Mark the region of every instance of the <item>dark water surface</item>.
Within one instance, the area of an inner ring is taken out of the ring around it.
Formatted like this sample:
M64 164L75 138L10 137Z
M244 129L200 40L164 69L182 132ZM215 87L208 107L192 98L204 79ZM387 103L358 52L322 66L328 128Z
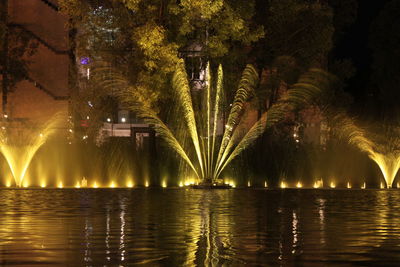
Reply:
M247 189L206 191L189 189L112 189L18 190L0 190L0 265L51 266L130 266L134 264L149 266L241 266L245 264L253 266L400 266L400 190L265 190Z

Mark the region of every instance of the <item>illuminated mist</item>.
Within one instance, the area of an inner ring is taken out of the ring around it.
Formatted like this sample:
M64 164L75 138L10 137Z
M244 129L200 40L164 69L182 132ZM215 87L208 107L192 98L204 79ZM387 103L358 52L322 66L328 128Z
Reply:
M379 167L383 175L385 181L388 188L392 187L397 173L400 167L400 140L398 139L399 133L399 129L392 127L380 128L381 134L373 137L375 138L367 138L365 131L356 125L353 119L348 117L344 113L340 113L335 116L335 122L339 125L338 130L340 136L346 139L348 143L357 147L368 155Z
M40 127L33 127L19 126L15 127L10 121L3 122L0 132L0 151L6 160L14 179L16 187L20 187L24 186L24 181L25 175L32 160L39 148L45 143L47 139L55 130L56 125L61 117L61 114L56 114L46 122L44 126Z
M110 71L103 72L102 78L107 75L111 78L102 81L103 86L120 90L122 98L138 116L144 119L146 123L153 125L156 131L164 140L189 166L197 178L197 182L204 183L216 183L222 172L230 162L251 144L268 128L285 118L288 113L308 103L325 90L330 87L332 78L329 74L317 69L313 69L301 76L299 82L294 85L266 112L261 115L259 119L247 132L237 129L242 120L246 104L253 98L257 96L255 92L259 83L259 76L257 70L251 65L247 65L244 70L234 97L226 124L221 126L223 110L221 110L223 89L223 72L221 64L218 68L217 78L215 83L211 78L209 65L206 70L206 84L203 90L202 102L204 107L200 113L194 107L188 79L183 60L181 60L173 76L172 86L177 99L180 113L185 122L187 132L191 141L191 148L187 148L185 140L178 140L178 134L173 133L172 128L167 126L156 113L156 108L143 97L138 88L130 85L126 78L121 75L114 73L110 76ZM222 137L217 131L223 131Z

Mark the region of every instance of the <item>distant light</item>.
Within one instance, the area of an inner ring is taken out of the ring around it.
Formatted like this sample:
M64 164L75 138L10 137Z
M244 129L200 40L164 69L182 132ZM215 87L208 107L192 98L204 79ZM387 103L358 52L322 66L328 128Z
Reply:
M362 189L366 189L366 184L365 181L361 187Z
M134 185L132 181L130 181L127 183L127 187L132 188Z
M80 59L80 63L83 65L86 65L90 63L90 58L88 57L83 57Z
M63 184L64 183L60 182L59 181L58 188L63 188Z
M126 118L124 117L122 117L121 120L122 123L125 123L126 122Z
M145 181L145 187L149 187L149 182L147 181Z
M335 188L336 186L334 182L331 182L330 185L331 188Z
M81 138L84 140L88 138L89 137L86 135Z
M165 188L167 187L167 184L165 180L163 181L162 182L162 187Z
M75 188L80 188L81 187L79 182L77 182L75 186Z
M248 181L247 186L250 187L251 185L250 181Z
M74 131L71 129L69 129L69 132L72 133Z
M97 182L95 181L93 185L93 188L98 188Z
M347 183L347 188L350 189L352 187L350 183L348 181Z
M86 119L89 120L90 118L91 117L87 116Z
M114 182L112 181L110 185L110 188L115 188L116 186Z
M43 134L41 133L38 135L41 137L43 137Z
M264 187L267 188L268 186L267 181L264 182Z
M91 101L88 101L88 105L91 107L93 107L93 105Z
M300 182L299 181L296 185L297 188L302 188L302 183Z
M24 188L27 188L29 186L28 182L24 182L23 185Z
M183 187L183 182L180 182L179 185L179 187Z
M300 140L296 139L296 142L299 143L299 141Z
M386 187L384 185L381 181L380 186L380 188L383 189Z
M3 118L8 118L8 115L6 114L2 115L5 117Z
M107 122L111 122L111 118L107 118Z
M287 186L285 182L281 182L280 188L281 187L282 188L286 188Z
M42 182L41 185L42 188L45 188L46 187L46 183L44 182Z
M10 181L6 181L6 187L10 187L11 186L11 182Z

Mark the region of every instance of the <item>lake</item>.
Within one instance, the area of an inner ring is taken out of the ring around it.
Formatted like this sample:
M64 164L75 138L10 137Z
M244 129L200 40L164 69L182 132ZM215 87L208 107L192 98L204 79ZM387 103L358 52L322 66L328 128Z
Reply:
M207 190L185 189L144 189L0 189L0 265L37 266L130 266L137 263L146 266L241 266L245 264L249 266L400 266L400 190L375 190L251 189Z

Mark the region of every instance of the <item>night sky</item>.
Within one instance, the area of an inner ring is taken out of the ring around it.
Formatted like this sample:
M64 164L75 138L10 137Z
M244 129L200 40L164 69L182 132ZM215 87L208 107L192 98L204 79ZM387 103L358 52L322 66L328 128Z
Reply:
M346 58L351 59L356 69L355 75L348 81L348 86L344 89L354 97L354 104L353 108L359 109L366 104L365 103L368 92L368 84L372 70L370 69L372 61L371 51L368 47L369 43L370 26L383 8L386 3L391 0L376 0L374 1L358 0L358 12L356 21L350 26L343 37L337 45L334 51L335 58Z

